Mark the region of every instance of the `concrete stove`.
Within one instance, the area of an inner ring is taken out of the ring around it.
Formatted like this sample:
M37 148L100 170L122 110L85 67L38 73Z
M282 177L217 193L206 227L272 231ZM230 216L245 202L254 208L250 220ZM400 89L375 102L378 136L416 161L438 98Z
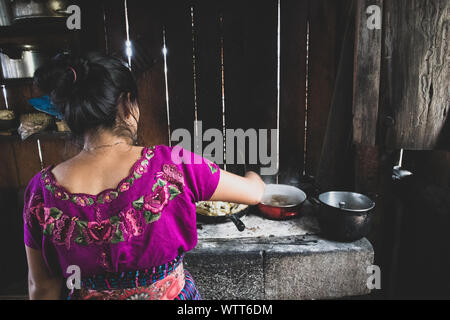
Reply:
M325 299L363 295L371 293L366 284L368 278L367 267L373 264L374 254L372 246L368 240L364 239L351 243L342 243L325 240L317 236L319 230L315 218L309 214L293 220L285 221L274 221L250 214L241 218L246 226L245 232L239 232L232 222L214 225L198 224L199 243L194 250L186 254L185 267L193 276L204 299Z

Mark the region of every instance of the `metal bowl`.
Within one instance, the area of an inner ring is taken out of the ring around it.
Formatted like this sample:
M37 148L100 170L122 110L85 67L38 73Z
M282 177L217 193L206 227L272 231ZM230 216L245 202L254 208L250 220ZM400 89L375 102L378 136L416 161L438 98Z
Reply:
M320 208L318 218L320 228L324 237L334 240L349 242L358 240L367 235L370 231L371 219L370 211L375 207L375 202L366 196L358 193L350 192L343 192L333 191L320 194L318 199L320 203Z

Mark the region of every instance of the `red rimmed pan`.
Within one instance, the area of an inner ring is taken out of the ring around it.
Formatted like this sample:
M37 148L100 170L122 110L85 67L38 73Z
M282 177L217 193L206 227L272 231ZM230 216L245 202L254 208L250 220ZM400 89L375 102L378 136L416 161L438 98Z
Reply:
M263 198L260 204L258 204L259 211L267 218L277 220L282 220L292 218L298 215L300 208L307 198L306 194L301 190L293 186L280 184L267 184Z

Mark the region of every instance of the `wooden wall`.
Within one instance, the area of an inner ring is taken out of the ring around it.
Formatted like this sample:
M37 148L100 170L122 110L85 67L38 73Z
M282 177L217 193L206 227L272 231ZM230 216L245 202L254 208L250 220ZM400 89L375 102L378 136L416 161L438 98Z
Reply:
M171 1L163 3L128 0L131 38L138 46L140 51L152 52L151 82L143 81L141 107L145 120L141 136L144 143L156 141L167 144L167 115L165 101L162 48L162 34L165 29L167 47L168 83L171 131L183 127L194 133L193 122L196 117L203 122L203 131L209 128L222 129L222 80L224 87L225 119L227 128L238 128L275 129L277 125L277 99L280 99L280 180L286 181L299 176L305 171L310 175L315 175L320 157L333 90L338 59L340 52L339 33L343 31L340 15L345 11L334 1L327 0L313 1L284 0L280 2L280 91L277 93L277 35L278 21L276 0L264 1ZM106 20L110 51L123 55L123 45L125 38L123 0L108 1ZM307 35L308 21L310 34L309 70L307 73ZM242 173L244 168L228 165L228 169ZM308 98L309 109L306 107L307 77L310 94ZM221 48L223 44L223 75L221 72Z
M358 0L358 29L356 41L354 116L354 142L372 146L376 145L393 149L428 150L439 149L450 150L449 112L450 106L450 69L448 65L449 54L448 45L448 25L450 21L450 3L445 0L380 0L374 1ZM369 16L365 11L369 5L378 5L382 10L382 29L369 30L366 25Z

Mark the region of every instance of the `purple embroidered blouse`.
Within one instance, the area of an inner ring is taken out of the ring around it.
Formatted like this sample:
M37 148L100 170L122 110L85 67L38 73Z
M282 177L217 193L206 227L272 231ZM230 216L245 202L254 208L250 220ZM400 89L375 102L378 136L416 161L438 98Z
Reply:
M31 180L25 192L24 221L24 241L27 246L41 250L46 264L51 273L67 277L66 269L70 265L79 265L82 277L111 272L118 272L140 270L165 264L181 254L194 248L197 242L195 202L209 199L216 189L220 176L220 170L215 164L199 156L178 147L156 146L148 148L143 148L141 157L130 170L130 174L120 182L116 188L106 190L97 195L81 194L72 194L59 185L51 172L53 165L43 170Z

